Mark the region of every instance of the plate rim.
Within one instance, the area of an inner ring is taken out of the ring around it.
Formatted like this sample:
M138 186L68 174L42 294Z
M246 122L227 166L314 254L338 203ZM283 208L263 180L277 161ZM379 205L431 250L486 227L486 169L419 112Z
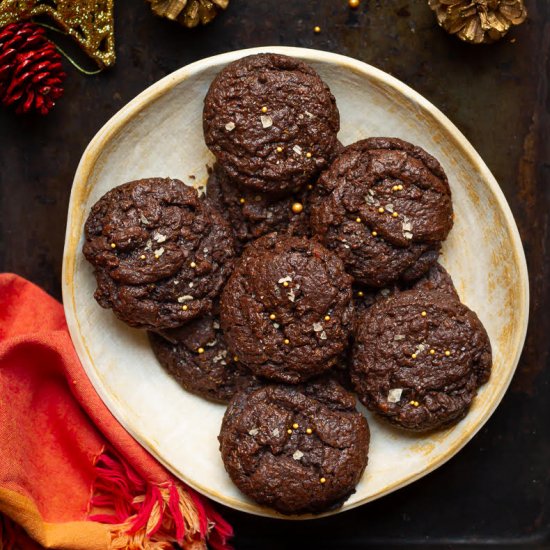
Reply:
M526 338L529 309L529 283L526 259L518 228L508 203L497 181L478 153L458 128L436 107L419 93L398 79L379 69L362 61L340 54L314 49L284 46L262 46L223 53L196 61L173 72L151 85L124 106L107 121L91 140L83 153L75 174L70 195L63 255L62 278L62 291L64 310L71 339L85 372L104 404L126 431L149 453L179 479L194 489L215 501L237 510L261 516L289 520L317 519L343 512L377 499L418 480L441 466L460 451L488 421L502 400L516 371ZM136 116L152 102L158 99L187 78L210 67L226 64L245 56L264 52L277 53L297 57L309 61L340 65L363 74L396 90L412 102L417 104L450 134L486 183L497 202L506 222L506 231L510 239L521 286L520 294L521 300L516 304L520 326L514 335L516 352L505 380L490 406L471 429L465 433L445 452L440 455L421 471L340 509L317 515L284 516L269 508L240 501L216 492L189 479L173 465L169 464L124 416L124 412L108 405L108 394L95 370L90 352L80 336L78 319L75 306L74 279L80 234L76 229L81 227L83 212L76 218L75 213L89 192L88 177L98 161L105 145L118 134L126 123Z

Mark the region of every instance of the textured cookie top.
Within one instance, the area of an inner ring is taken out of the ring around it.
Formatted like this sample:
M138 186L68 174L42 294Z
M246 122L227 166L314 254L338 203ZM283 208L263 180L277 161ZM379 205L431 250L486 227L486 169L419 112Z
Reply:
M259 383L254 376L239 363L235 362L234 358L228 351L217 315L205 315L188 323L182 327L163 331L161 335L150 332L149 337L152 348L161 365L186 389L191 392L216 402L227 403L236 392Z
M427 254L433 264L437 256L440 242L445 239L452 226L453 213L450 189L444 172L437 160L420 148L398 139L386 138L369 138L347 147L320 178L316 187L311 223L313 232L318 235L328 248L338 253L357 282L375 286L383 286L402 278L412 278L405 273ZM425 271L431 262L424 262Z
M486 331L475 313L462 304L448 292L425 291L420 288L398 293L377 302L367 310L358 326L354 347L351 373L354 386L360 399L368 408L385 416L394 423L411 430L427 430L443 426L459 419L466 413L478 387L489 379L491 368L491 347Z
M332 380L323 383L304 386L270 386L247 393L240 393L232 401L225 414L219 438L222 456L226 470L239 489L257 502L270 506L285 514L316 513L340 506L353 492L366 466L369 441L369 431L366 419L355 410L355 398Z
M447 293L452 300L460 300L450 275L441 264L436 262L430 268L421 278L412 283L399 284L394 284L382 289L373 288L355 285L353 294L354 312L356 322L362 323L365 311L373 304L377 301L385 299L397 292L413 289L428 291L436 290L440 292Z
M270 379L297 384L332 367L347 345L352 322L351 279L344 271L341 260L322 246L305 238L292 237L273 233L259 239L248 246L223 291L221 301L221 322L230 349L256 374Z
M276 231L297 236L307 236L309 232L309 192L307 188L289 197L273 198L255 191L243 190L237 187L236 183L230 180L224 170L216 164L209 177L206 190L207 198L222 214L234 230L238 244L243 246L249 242L266 234Z
M222 70L213 81L206 96L203 117L205 142L232 179L249 188L273 194L285 194L302 186L326 167L337 145L337 133L339 129L339 115L333 95L314 70L298 59L276 54L258 54L235 61Z
M127 183L112 189L93 206L85 226L84 255L94 266L98 286L95 296L102 307L112 308L116 315L131 326L155 329L176 327L211 309L213 301L231 271L234 254L234 241L231 229L219 214L199 199L197 191L178 180L151 178Z

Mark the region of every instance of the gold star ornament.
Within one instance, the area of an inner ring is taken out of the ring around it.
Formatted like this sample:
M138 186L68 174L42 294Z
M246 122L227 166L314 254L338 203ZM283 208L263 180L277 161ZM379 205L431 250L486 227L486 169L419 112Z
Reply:
M151 4L152 11L157 15L163 17L176 21L186 27L192 28L200 24L206 24L213 20L220 11L226 9L230 0L148 0Z
M463 41L475 44L495 42L504 36L512 26L522 24L528 15L523 0L428 0L430 8L435 12L439 25L449 33L455 35Z
M48 16L67 34L73 38L90 58L101 68L111 67L115 63L113 0L0 0L0 27L15 22L39 16Z

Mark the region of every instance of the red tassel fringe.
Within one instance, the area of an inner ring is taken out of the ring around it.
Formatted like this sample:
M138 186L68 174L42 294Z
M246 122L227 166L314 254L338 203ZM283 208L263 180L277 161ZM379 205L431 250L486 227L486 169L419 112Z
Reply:
M191 489L174 480L161 485L151 484L145 481L122 459L112 453L104 452L99 457L96 464L97 477L94 486L90 504L93 514L89 515L90 520L111 525L112 541L111 547L115 549L124 548L135 550L157 550L173 548L172 543L177 543L186 549L206 548L206 543L214 550L231 550L228 540L233 537L233 528L214 509L206 500Z

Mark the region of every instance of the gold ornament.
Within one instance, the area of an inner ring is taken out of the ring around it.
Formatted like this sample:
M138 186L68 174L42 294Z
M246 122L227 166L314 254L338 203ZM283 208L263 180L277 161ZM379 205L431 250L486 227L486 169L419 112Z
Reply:
M0 0L0 28L10 23L19 21L33 17L46 15L54 20L62 30L72 37L76 41L89 57L95 61L99 67L104 68L112 66L115 62L113 0L47 0Z
M156 15L177 21L184 26L190 28L195 27L200 24L206 24L213 20L221 9L226 9L230 0L148 0L151 4L152 10Z
M435 12L439 25L451 34L458 36L461 40L475 44L495 42L504 36L512 25L519 25L526 19L527 13L523 0L429 0L429 5Z

